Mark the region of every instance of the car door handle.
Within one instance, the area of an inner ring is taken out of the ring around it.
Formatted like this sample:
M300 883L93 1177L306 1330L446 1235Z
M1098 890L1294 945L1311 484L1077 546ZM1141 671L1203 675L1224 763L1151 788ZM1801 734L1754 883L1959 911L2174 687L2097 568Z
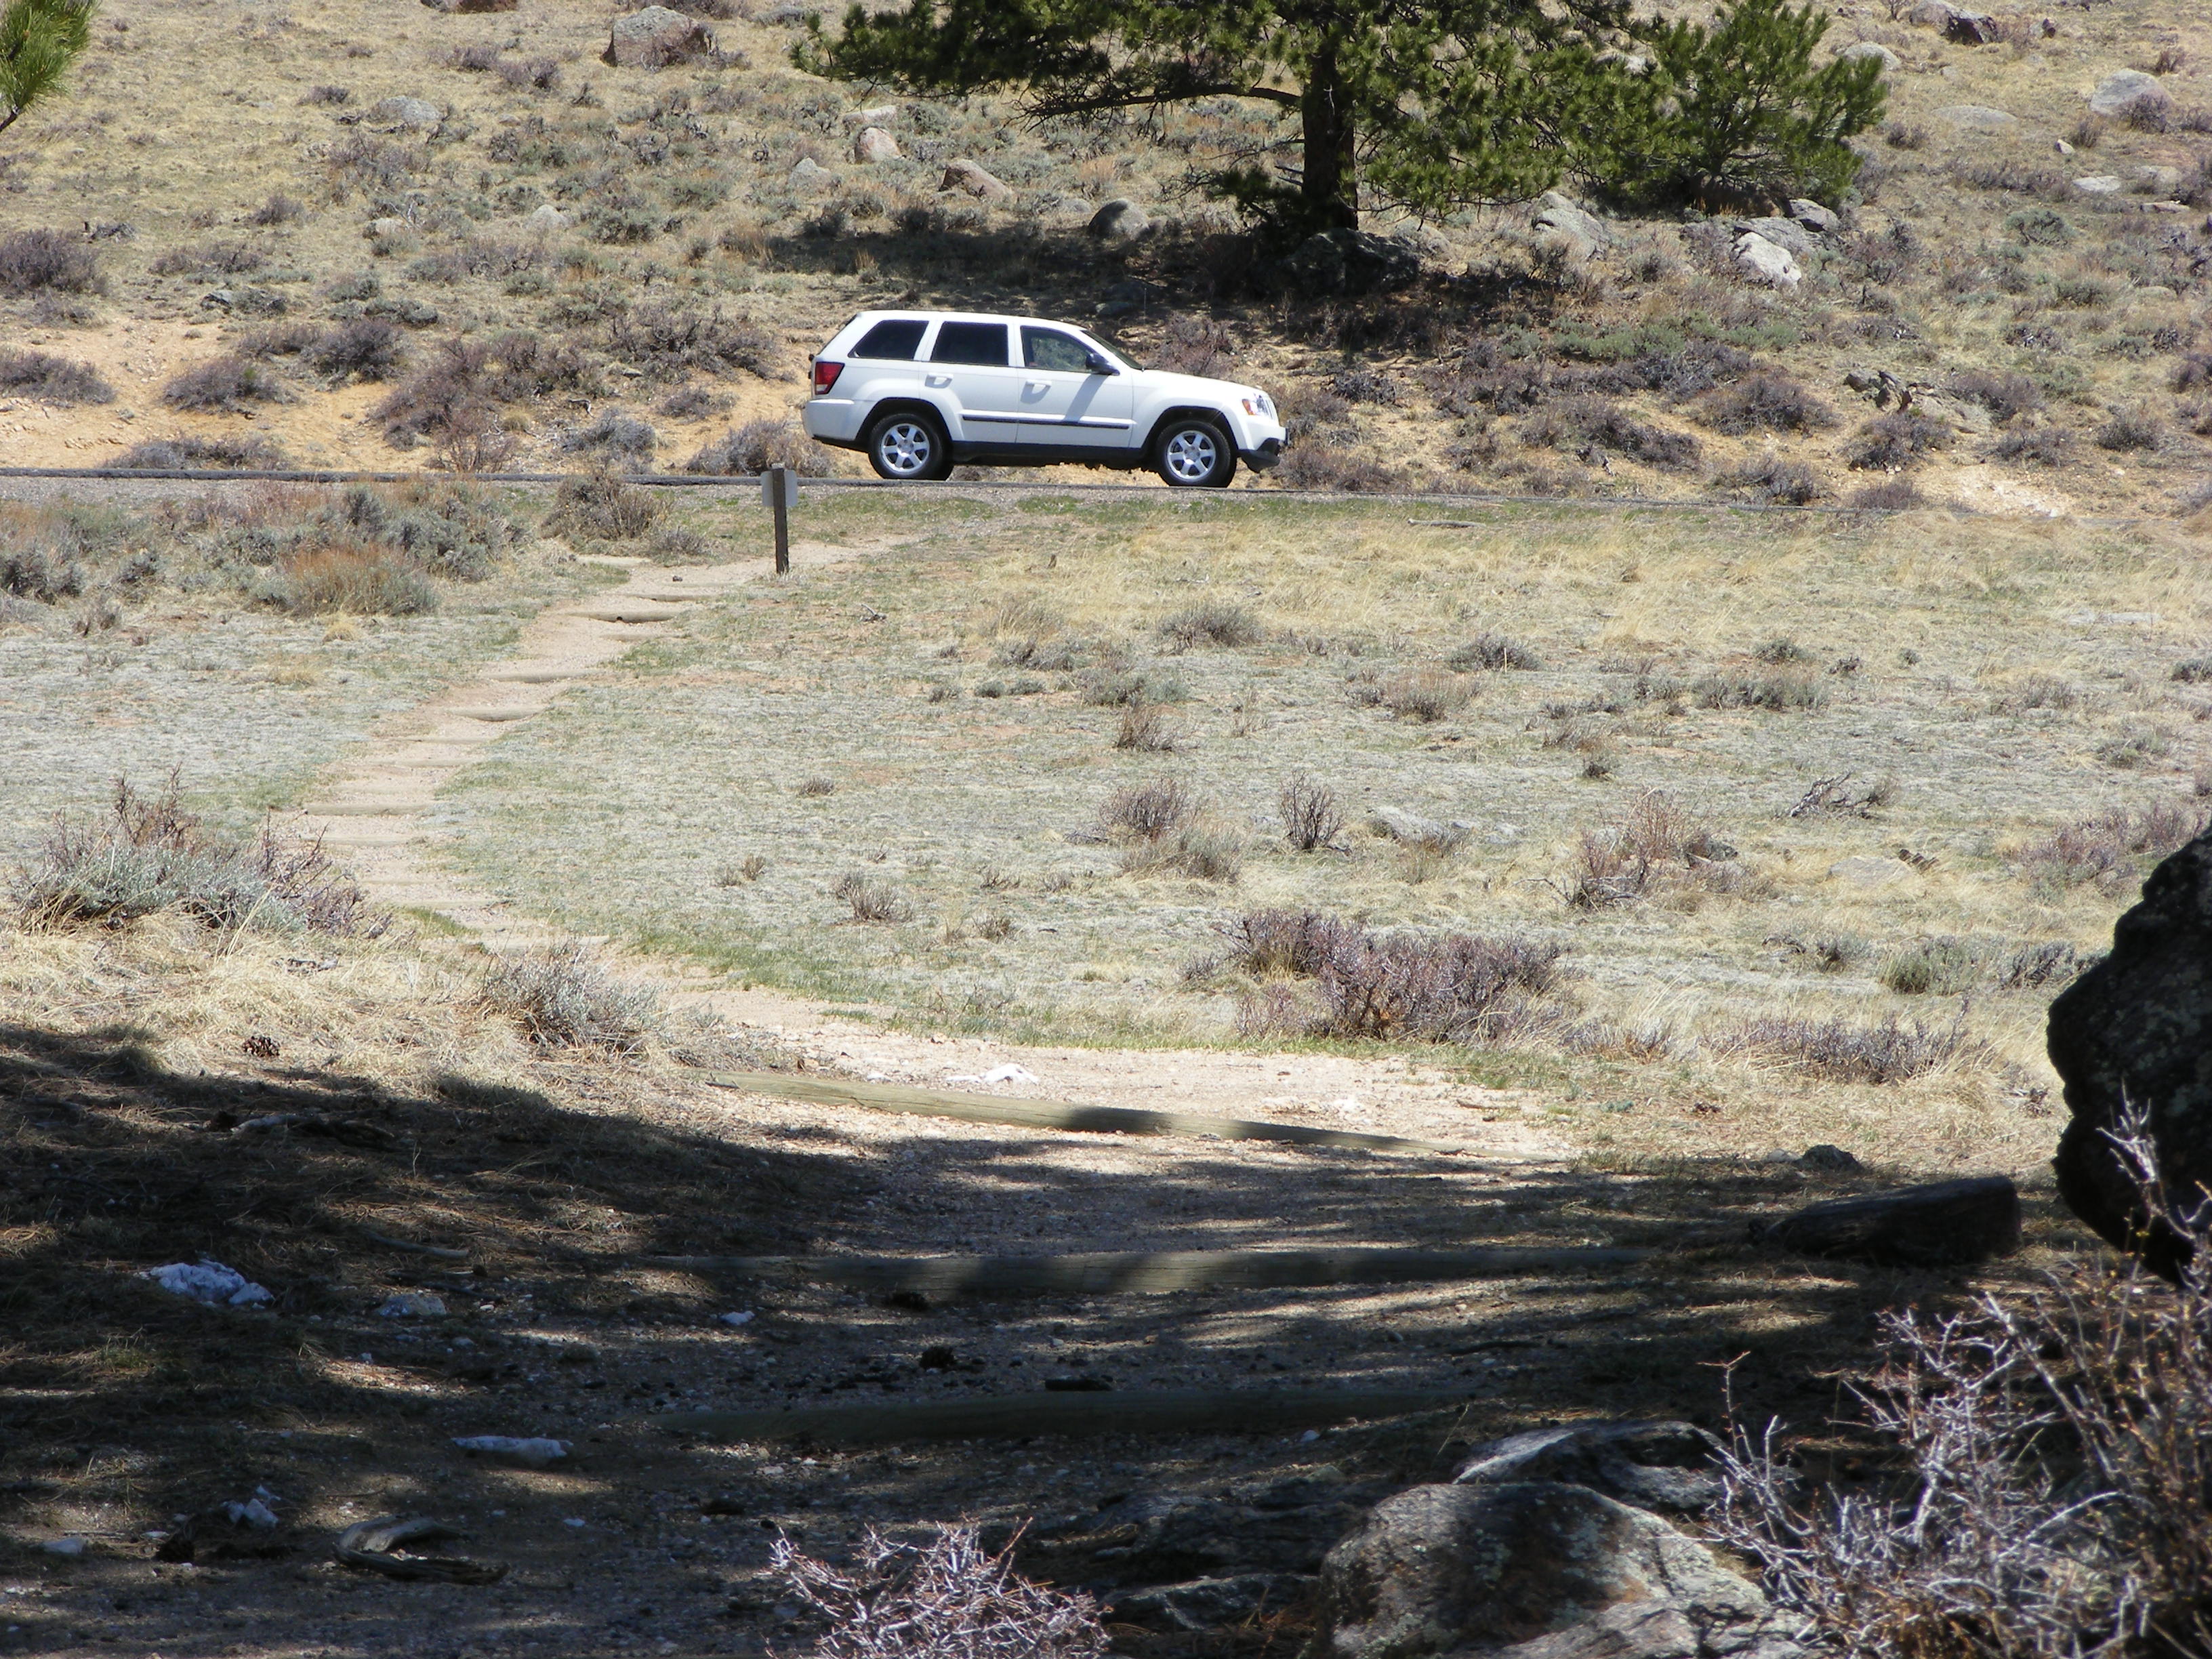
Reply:
M1024 390L1029 392L1042 392L1051 390L1051 382L1032 380L1025 382Z
M925 379L925 385L931 387L943 387L951 385L951 378L949 374L926 374Z

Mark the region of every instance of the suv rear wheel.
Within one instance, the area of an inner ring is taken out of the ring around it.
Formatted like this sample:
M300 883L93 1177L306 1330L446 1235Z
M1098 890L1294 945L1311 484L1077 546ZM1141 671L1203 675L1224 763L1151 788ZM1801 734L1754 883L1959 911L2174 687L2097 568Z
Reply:
M933 416L917 412L901 411L882 416L871 427L866 441L866 453L877 475L893 481L939 481L948 477L952 468L950 447L942 428Z
M1225 488L1235 474L1237 459L1225 432L1215 422L1196 416L1174 418L1163 426L1154 439L1154 465L1160 477L1171 487Z

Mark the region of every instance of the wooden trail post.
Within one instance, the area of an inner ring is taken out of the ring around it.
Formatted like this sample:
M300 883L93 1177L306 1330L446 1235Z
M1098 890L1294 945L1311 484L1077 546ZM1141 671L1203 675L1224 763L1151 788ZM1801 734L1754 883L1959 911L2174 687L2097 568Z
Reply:
M763 477L763 501L772 509L774 529L774 568L776 574L786 574L789 570L788 509L796 504L798 493L797 475L787 466L778 465L769 467Z

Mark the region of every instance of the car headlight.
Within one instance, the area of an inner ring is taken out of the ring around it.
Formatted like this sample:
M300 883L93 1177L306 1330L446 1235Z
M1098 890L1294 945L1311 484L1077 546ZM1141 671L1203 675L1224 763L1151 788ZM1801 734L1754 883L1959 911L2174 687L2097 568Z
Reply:
M1255 392L1242 399L1243 408L1248 415L1269 418L1273 417L1273 408L1265 392Z

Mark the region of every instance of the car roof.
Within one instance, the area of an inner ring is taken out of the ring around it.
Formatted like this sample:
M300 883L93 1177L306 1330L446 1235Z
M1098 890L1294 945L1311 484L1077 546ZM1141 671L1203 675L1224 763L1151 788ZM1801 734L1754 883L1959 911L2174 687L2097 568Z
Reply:
M895 310L868 310L856 314L846 326L884 320L909 320L928 322L941 320L1017 325L1025 324L1065 328L1085 333L1090 331L1080 323L1035 315L975 313L961 311L898 309Z

